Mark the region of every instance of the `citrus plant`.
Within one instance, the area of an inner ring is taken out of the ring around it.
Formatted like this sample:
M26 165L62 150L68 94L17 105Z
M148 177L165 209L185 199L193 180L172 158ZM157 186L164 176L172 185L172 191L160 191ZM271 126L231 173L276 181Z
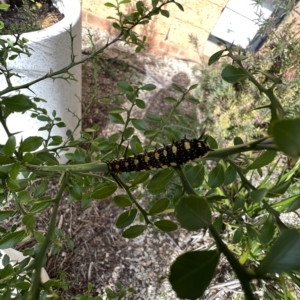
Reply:
M202 296L213 278L222 254L226 258L240 282L247 299L257 299L258 286L263 286L266 299L280 298L295 299L291 283L299 286L299 273L300 237L297 228L290 228L281 219L283 213L296 211L300 206L300 198L295 175L299 168L299 161L287 168L285 155L295 159L299 158L300 140L299 131L300 119L287 113L278 88L282 83L282 74L267 76L270 82L262 83L259 79L260 74L266 75L266 71L249 69L246 64L251 58L238 52L224 43L224 48L210 58L209 65L215 64L222 59L229 59L221 72L222 80L232 84L243 81L251 83L260 93L265 95L265 106L256 108L264 109L268 118L267 129L261 132L259 138L250 141L235 135L229 148L218 148L219 141L202 130L194 129L194 136L186 137L171 121L181 104L187 101L196 106L201 103L189 94L198 86L185 87L172 85L179 97L168 97L164 100L172 104L172 108L167 115L149 114L146 121L132 116L133 108L146 109L146 103L141 97L141 92L150 92L156 88L153 84L121 81L117 83L116 95L110 98L112 106L108 112L109 120L123 128L108 137L102 136L98 124L82 131L80 139L75 139L69 129L67 141L51 134L54 126L64 126L63 117L56 112L39 108L36 99L21 94L9 95L12 91L25 89L44 78L19 86L10 85L0 92L0 122L6 132L7 140L0 148L0 198L1 202L0 221L11 226L2 226L0 232L0 250L18 245L31 238L35 240L35 245L22 251L29 258L12 265L7 255L3 257L4 266L0 271L0 294L7 299L60 299L59 292L69 286L63 272L58 279L41 282L41 271L47 259L47 252L57 253L65 240L71 250L73 246L71 239L56 227L59 207L63 198L67 193L69 205L78 200L83 207L88 207L91 202L111 197L119 187L119 194L113 197L113 203L124 210L116 220L116 227L121 229L123 238L134 238L149 230L156 230L162 233L174 231L180 227L190 231L208 232L215 242L209 249L184 253L177 258L171 266L169 280L179 298L196 299ZM131 0L124 0L116 3L108 2L104 4L116 11L112 26L120 32L118 36L83 60L77 61L73 57L70 65L47 74L46 78L63 78L73 66L102 55L113 44L118 41L136 45L136 52L142 51L147 37L140 37L133 30L136 26L148 23L154 15L170 16L165 6L172 3L182 10L181 4L172 0L166 1L153 0L149 6L140 1L136 2L136 10L128 14L123 13L122 6ZM11 114L26 112L41 121L41 131L48 132L47 138L32 136L17 142L14 133L10 131L7 121ZM1 75L10 83L10 77L15 76L7 66L7 59L13 59L17 55L29 54L26 42L18 37L16 41L0 40ZM36 229L38 214L51 208L51 217L45 234ZM119 285L117 293L107 289L107 297L122 299L131 296L132 290ZM58 188L56 195L46 194L50 180L56 180ZM66 155L69 161L66 165L60 164L58 158L60 151L70 149ZM102 299L91 295L91 285L85 295L77 295L75 299ZM145 204L145 198L156 200L149 205ZM142 143L140 139L141 133L147 142ZM197 160L186 164L190 157Z

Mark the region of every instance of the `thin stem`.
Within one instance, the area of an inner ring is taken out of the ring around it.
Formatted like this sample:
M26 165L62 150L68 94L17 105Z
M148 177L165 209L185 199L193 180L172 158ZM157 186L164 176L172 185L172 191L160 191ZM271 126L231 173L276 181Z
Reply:
M34 263L35 269L35 274L30 291L29 292L28 299L33 300L38 300L40 291L39 289L41 282L41 271L44 264L45 257L49 244L54 233L57 216L60 200L65 189L67 185L69 177L69 173L62 173L63 182L55 198L54 203L53 209L48 230L43 244L36 258Z
M245 293L246 298L249 300L256 300L251 288L250 283L251 277L230 251L226 245L219 236L217 232L212 224L211 224L209 225L208 225L210 233L214 238L218 247L219 251L225 255L227 259L237 276L240 281L240 282Z
M187 95L188 91L184 93L183 93L181 98L180 100L176 102L176 104L172 106L170 113L168 114L166 118L164 118L160 124L159 128L158 133L150 137L148 144L149 146L145 148L148 149L151 144L158 134L161 133L161 132L163 128L167 123L173 115L176 110L179 106L184 100L186 95Z
M152 224L152 223L148 218L147 213L143 208L136 200L134 196L132 194L129 187L118 177L118 183L124 188L132 202L133 202L142 214L147 225L148 224Z

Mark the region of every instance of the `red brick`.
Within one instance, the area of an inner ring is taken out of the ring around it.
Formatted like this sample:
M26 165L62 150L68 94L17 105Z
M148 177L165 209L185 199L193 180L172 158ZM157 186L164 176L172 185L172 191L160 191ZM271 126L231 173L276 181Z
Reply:
M199 61L203 59L200 57L199 57L198 53L197 53L194 51L188 51L184 49L180 49L179 53L178 53L181 58L190 59L190 60Z
M164 50L169 53L170 52L174 54L177 54L179 49L178 46L168 43L170 42L164 41L160 41L159 44L159 48L162 50Z
M87 23L90 25L99 26L100 20L101 19L97 16L89 12L87 14Z
M166 52L156 47L152 48L150 48L149 51L146 51L157 55L166 55Z
M83 23L87 22L87 12L86 11L82 11L82 21Z

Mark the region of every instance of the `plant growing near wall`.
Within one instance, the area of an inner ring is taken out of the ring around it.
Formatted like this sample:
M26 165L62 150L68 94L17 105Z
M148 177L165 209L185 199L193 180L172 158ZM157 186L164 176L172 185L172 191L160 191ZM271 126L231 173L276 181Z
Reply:
M270 85L266 86L257 80L257 75L247 69L244 65L248 58L235 52L230 46L210 57L209 65L214 64L223 57L229 58L234 63L225 65L221 75L224 80L231 83L247 79L268 99L264 109L268 112L269 120L268 130L258 140L246 141L236 136L231 147L218 149L218 143L213 137L206 135L200 138L201 150L205 150L198 155L200 162L183 165L191 150L196 151L197 144L187 139L170 121L178 108L186 100L197 106L198 100L188 95L197 86L184 87L173 85L178 94L177 98L168 97L164 100L173 103L168 116L149 114L146 118L154 124L150 130L145 121L132 116L133 108L145 109L146 104L140 97L141 91L151 91L156 88L153 84L120 81L117 85L117 95L110 100L113 106L108 113L111 122L122 125L122 129L109 137L97 136L100 128L96 125L82 132L78 140L73 139L71 130L67 141L51 135L52 127L65 125L56 111L49 112L38 107L38 100L20 94L8 97L8 92L31 87L32 81L20 87L9 86L5 91L0 91L0 121L7 134L7 142L0 146L0 198L3 209L0 213L0 221L10 221L11 226L0 227L0 249L13 247L31 238L35 239L35 245L25 250L24 254L35 257L31 263L28 259L14 265L9 264L9 257L4 257L4 268L0 270L0 294L9 299L15 289L17 299L60 299L59 290L68 287L63 274L59 279L42 283L40 277L41 270L45 262L47 252L57 253L63 239L67 239L69 247L72 248L72 241L56 228L57 214L63 194L67 193L69 204L79 200L85 208L95 199L101 200L110 196L121 186L124 192L114 197L113 202L124 210L115 222L125 238L134 238L153 228L162 232L169 232L181 227L191 231L199 230L208 231L216 243L211 249L183 253L170 267L170 281L179 298L195 299L202 296L213 277L221 255L225 256L240 282L247 299L256 299L254 280L261 282L268 297L293 297L290 281L299 286L299 272L300 238L297 229L291 229L280 220L281 213L299 209L299 193L292 188L295 184L294 175L299 168L299 162L288 170L283 163L281 152L293 158L299 157L300 141L299 133L300 119L288 118L276 89L281 82L280 76L272 76ZM118 36L84 60L75 61L61 70L55 70L42 78L62 78L73 66L100 55L114 43L119 41L135 45L138 53L144 45L147 37L139 37L133 30L137 25L149 23L154 15L170 16L164 5L172 3L183 9L178 2L152 0L152 7L146 7L140 0L136 4L136 10L127 15L122 12L122 6L131 1L125 0L117 3L106 2L107 6L117 11L112 24L119 32ZM18 143L7 125L9 114L31 111L33 117L41 121L41 131L48 131L48 138L33 136ZM8 79L15 75L5 68L6 60L20 54L27 54L26 41L18 38L15 42L0 41L0 71ZM45 236L37 228L37 214L46 210L52 208L50 223ZM49 179L58 180L58 190L55 196L46 195ZM59 164L57 157L60 151L68 148L74 148L66 155L70 162L66 165ZM159 199L149 207L144 207L141 200L144 195ZM173 147L157 145L161 150L153 149L152 144L161 137L167 145L173 141ZM89 296L89 289L86 295L78 295L76 299L102 299ZM146 144L142 144L136 132L143 133L147 140ZM178 164L174 167L159 169L167 164L166 160ZM142 196L136 189L141 185L146 192ZM135 157L128 159L119 159L126 153ZM118 166L124 171L131 171L138 166L137 172L118 172ZM124 298L126 293L122 289L118 299ZM202 132L195 132L194 138L198 138ZM146 170L156 165L157 171ZM153 161L149 164L147 156L152 156ZM130 170L126 163L134 164ZM229 232L229 238L224 235L224 231ZM109 172L108 165L114 168ZM205 163L212 159L211 165ZM207 143L212 151L205 147Z

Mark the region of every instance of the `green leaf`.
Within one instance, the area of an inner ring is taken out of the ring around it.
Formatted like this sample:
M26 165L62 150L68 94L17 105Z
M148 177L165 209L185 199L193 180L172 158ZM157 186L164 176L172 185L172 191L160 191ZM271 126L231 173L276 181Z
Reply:
M212 279L215 273L219 260L220 255L218 251L215 250L211 251L198 251L188 252L183 254L179 256L171 266L169 280L171 284L173 289L176 293L178 298L185 299L195 299L199 298L203 295Z
M114 197L113 201L115 204L116 205L120 207L127 207L132 205L132 203L128 196L126 195L118 195Z
M106 2L104 5L108 7L118 8L115 6L117 5L112 4L114 3Z
M161 119L158 115L154 114L149 114L145 117L149 120L155 122L160 122L161 120Z
M77 200L81 200L82 198L82 186L77 184L75 181L71 181L73 182L70 182L69 189L70 194L73 198Z
M172 141L175 140L173 141L181 140L183 137L182 133L173 129L173 128L166 126L164 128L164 132L168 139L168 140Z
M172 178L174 174L174 169L167 169L159 171L157 174L156 173L150 181L147 187L150 193L155 195L161 193L166 187Z
M136 102L137 107L139 107L141 109L145 109L146 107L146 105L144 101L140 99L137 99Z
M48 187L48 183L47 181L43 181L40 185L37 186L33 194L34 199L35 198L38 198L42 196L46 191Z
M197 165L192 167L187 171L186 175L187 179L191 185L193 187L197 187L201 186L204 180L204 169L203 165L199 164Z
M162 212L166 210L167 209L170 202L168 198L163 198L159 200L155 203L154 204L149 210L149 213L152 214L157 214Z
M18 194L18 201L22 204L27 204L30 200L31 199L30 195L28 191L20 191Z
M159 0L152 0L151 3L152 1L152 5L153 9L157 7Z
M5 165L10 164L15 162L15 160L4 156L0 153L0 165Z
M217 217L213 223L213 225L216 230L219 235L221 231L222 231L223 225L223 219L222 215L219 215L219 217Z
M134 225L124 231L122 234L123 237L129 239L134 238L140 235L146 230L147 226L148 225Z
M197 99L193 97L188 97L186 100L191 103L193 104L197 104L196 105L200 104L200 101Z
M274 141L277 146L279 150L283 151L286 155L296 158L299 157L300 153L300 119L296 119L292 120L284 120L278 121L274 123L273 128Z
M252 200L254 203L258 203L262 201L266 195L268 191L267 189L263 188L261 189L259 189L251 191L250 196Z
M4 249L11 248L18 244L25 236L25 230L21 230L19 231L13 232L6 235L0 240L0 249Z
M218 61L222 56L225 50L221 50L217 52L212 55L209 59L208 64L209 66Z
M222 78L226 81L230 83L234 83L238 81L245 80L243 79L247 78L247 75L244 70L241 69L233 66L231 65L227 65L223 70L221 74Z
M119 114L126 111L127 110L121 107L113 107L109 109L108 112L110 114Z
M147 84L145 85L140 88L140 90L144 90L151 91L156 89L156 86L153 84Z
M7 141L3 148L3 151L4 155L8 156L12 156L16 148L16 140L15 136L10 136Z
M286 212L290 212L298 210L300 207L300 196L294 196L290 198L294 198L292 203L290 205L286 211Z
M14 190L18 190L20 189L20 185L18 181L19 180L15 180L11 178L9 178L7 184L10 189Z
M278 273L289 272L300 268L300 259L299 261L300 253L300 236L299 232L295 229L291 229L283 232L273 245L270 250L257 269L257 273L264 276L268 273Z
M1 104L5 105L8 109L14 112L24 112L30 109L35 107L34 103L31 101L29 97L25 95L20 94L10 97L3 97L1 102L0 103Z
M158 130L148 130L144 131L145 138L146 137L151 138L156 136L159 132Z
M49 166L54 165L59 165L59 163L58 161L53 154L50 153L45 151L44 151L37 153L36 156L39 160L43 161L45 164Z
M232 183L236 178L237 174L235 169L231 166L229 166L226 170L224 176L225 176L224 181L224 185L228 185Z
M234 140L234 145L239 145L244 143L242 139L239 137L235 137Z
M137 129L142 131L146 130L148 126L147 125L144 120L136 119L131 119L132 125Z
M29 289L31 286L32 285L28 282L22 281L24 282L17 282L15 285L16 288L18 289L25 290L29 290Z
M257 169L265 166L271 163L275 158L277 153L276 151L268 150L267 150L254 160L253 163L249 165L247 169L249 170L253 169Z
M130 138L134 133L134 131L135 131L133 127L128 127L124 132L124 139L126 140Z
M121 29L120 25L116 22L113 22L112 25L115 29L120 30L121 30Z
M108 116L110 121L113 123L117 124L121 124L121 125L125 124L125 123L121 115L119 114L109 114Z
M9 175L12 179L16 180L19 173L20 167L20 163L18 162L14 164L11 167L10 172L9 170Z
M10 5L8 4L0 4L0 9L6 9L10 7Z
M85 155L86 155L84 150L83 149L78 147L78 149L77 147L74 153L74 159L79 162L85 162Z
M138 174L137 172L136 178L134 175L134 179L131 183L132 186L134 186L141 183L145 181L149 178L150 173L148 172L139 172Z
M241 241L243 233L243 227L240 225L236 230L234 233L233 238L233 239L232 243L235 244L239 243Z
M14 271L14 270L11 264L7 264L4 268L0 270L0 276L1 280L3 280L7 279L11 276L13 275ZM4 293L7 295L8 295L8 293ZM6 299L11 299L10 297ZM3 299L6 298L5 296Z
M142 1L138 1L136 4L136 8L140 15L143 15L144 9L144 3Z
M99 200L104 199L108 197L114 193L117 189L118 188L117 184L111 184L109 185L104 185L100 187L97 187L97 188L91 195L92 198L97 199Z
M163 15L165 17L169 18L170 15L168 10L164 10L162 8L160 11L161 15Z
M117 228L122 229L128 226L133 222L135 218L137 213L137 209L131 209L129 210L124 212L117 218L116 225Z
M186 229L191 231L200 229L205 228L211 223L211 211L209 206L205 198L192 195L193 196L184 196L179 199L175 206L175 211L177 220L179 221L182 227Z
M45 240L45 237L41 232L33 230L33 233L34 237L38 244L43 244Z
M34 214L44 211L49 207L51 203L47 201L48 202L39 202L33 205L31 209L30 208L30 213Z
M19 150L21 152L29 152L37 150L42 144L43 142L43 138L41 137L35 136L34 136L26 138L23 142L22 141Z
M217 142L213 137L209 136L206 138L206 139L211 149L218 149L218 144Z
M23 216L22 220L23 224L27 227L25 228L31 228L35 227L36 223L36 219L34 215L32 214L25 214L27 215Z
M165 97L164 100L171 103L177 103L178 101L178 100L174 98L169 96L170 97Z
M173 82L172 87L173 89L179 92L184 93L185 91L178 85L174 83Z
M14 211L9 210L5 211L0 211L0 221L2 221L8 218L14 214L16 212Z
M221 164L219 164L214 168L213 168L209 174L208 179L208 185L212 188L220 187L224 182L225 179L223 167L222 168Z
M270 189L269 190L266 196L267 197L278 197L284 194L287 190L291 184L292 183L292 179L285 181L277 184Z
M119 91L124 92L132 92L134 90L133 87L126 82L125 81L121 81L117 83L117 87Z
M263 245L266 245L273 240L274 236L275 228L275 220L273 216L270 213L266 221L264 222L262 227L260 231L260 240Z
M195 84L193 85L188 88L188 91L190 91L197 88L198 86L198 84Z
M154 222L154 225L160 229L161 231L165 232L169 232L177 230L178 227L177 224L169 220L162 220Z
M179 3L178 2L174 2L178 8L182 11L184 11L184 10L183 6Z

